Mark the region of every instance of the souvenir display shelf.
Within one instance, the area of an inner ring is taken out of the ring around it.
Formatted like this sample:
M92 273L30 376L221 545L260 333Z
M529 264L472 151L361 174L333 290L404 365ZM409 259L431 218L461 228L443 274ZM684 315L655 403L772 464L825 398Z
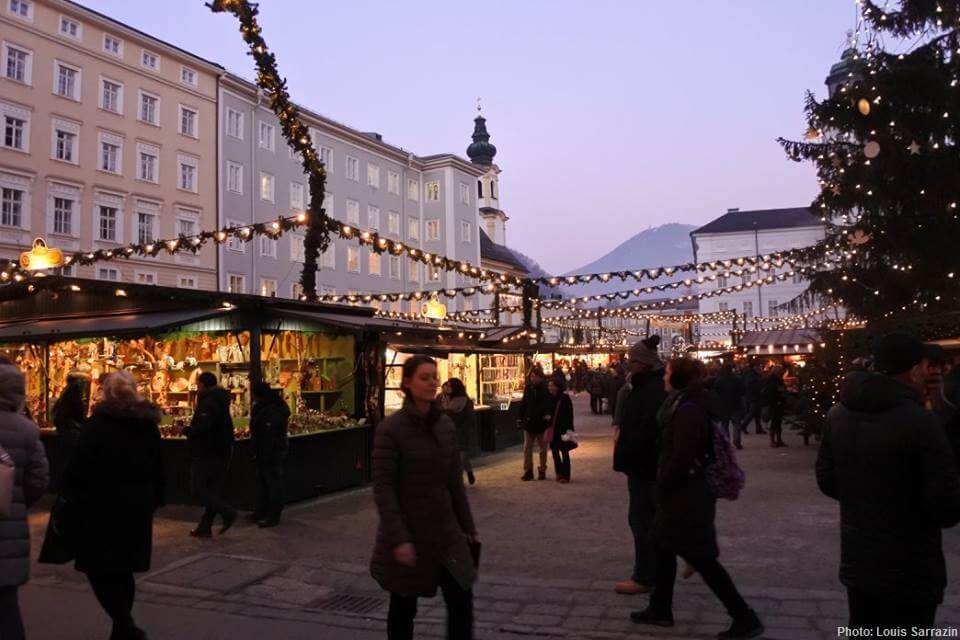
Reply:
M524 359L522 354L491 354L480 356L480 376L481 400L484 405L498 405L520 400L523 395L524 373Z
M465 354L451 353L444 357L434 357L438 368L438 380L441 385L450 378L458 378L464 383L468 395L479 408L477 383L478 379L478 356L474 354ZM402 369L403 364L413 354L396 351L387 347L385 357L385 393L384 404L385 416L399 409L403 403L403 393L401 389Z

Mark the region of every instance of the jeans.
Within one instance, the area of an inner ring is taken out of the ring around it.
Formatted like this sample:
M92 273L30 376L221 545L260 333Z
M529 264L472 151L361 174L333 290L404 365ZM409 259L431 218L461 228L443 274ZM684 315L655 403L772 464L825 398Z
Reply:
M882 598L853 589L848 587L849 624L850 628L868 628L872 630L878 627L883 629L900 628L909 630L911 627L934 628L937 605L919 605Z
M95 573L87 573L87 575L95 596L101 606L111 619L113 623L114 636L119 636L130 631L134 626L132 615L132 609L135 597L135 584L133 572L123 573L115 572Z
M739 593L730 576L716 558L684 557L684 560L696 570L710 589L719 599L733 619L741 619L749 613L750 608ZM656 544L655 574L656 578L653 592L650 598L650 609L662 615L672 617L672 604L677 565L676 554Z
M571 476L571 472L570 453L568 448L564 446L555 444L551 444L551 449L554 465L555 473L558 479L563 478L570 480Z
M18 586L4 586L0 588L0 637L4 640L25 640L25 634L18 602Z
M281 457L273 461L257 461L257 469L259 484L259 489L255 514L259 515L268 520L279 520L284 504L284 487L283 483L284 467L284 459Z
M547 444L543 433L537 434L532 434L524 430L523 463L524 473L532 473L533 469L533 452L534 442L539 446L539 471L545 471L547 464Z
M640 584L651 586L654 582L655 552L651 537L656 509L655 481L629 475L627 475L629 500L628 521L634 541L635 560L631 579Z
M473 603L471 590L464 590L445 569L439 583L447 610L447 640L471 640L473 636ZM417 613L417 597L401 596L391 592L387 624L387 640L413 640L414 619Z
M210 532L215 516L219 514L224 519L235 516L236 510L224 501L221 496L229 471L230 457L205 457L194 458L191 464L191 486L193 494L206 508L196 528L201 531Z

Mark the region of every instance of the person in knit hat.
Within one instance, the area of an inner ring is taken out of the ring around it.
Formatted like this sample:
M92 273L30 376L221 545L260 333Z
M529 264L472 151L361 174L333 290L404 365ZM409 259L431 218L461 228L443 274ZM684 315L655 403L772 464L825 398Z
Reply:
M663 377L664 367L657 351L660 340L659 335L652 335L632 345L627 354L630 381L623 386L618 395L614 412L614 470L627 474L629 498L628 522L634 539L635 562L630 579L616 583L615 592L623 594L648 593L652 587L654 576L653 559L654 555L651 535L655 510L655 485L659 452L659 429L657 414L666 396Z

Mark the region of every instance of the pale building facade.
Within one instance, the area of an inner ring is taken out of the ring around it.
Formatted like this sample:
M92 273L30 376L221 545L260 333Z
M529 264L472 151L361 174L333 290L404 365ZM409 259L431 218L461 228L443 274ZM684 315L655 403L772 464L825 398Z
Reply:
M215 228L217 222L216 177L217 87L222 68L75 3L58 0L4 0L0 12L0 109L4 127L0 156L0 257L14 258L31 246L34 237L44 237L49 245L68 251L111 249ZM216 250L210 248L195 255L187 253L104 262L67 271L75 276L195 288L216 289Z

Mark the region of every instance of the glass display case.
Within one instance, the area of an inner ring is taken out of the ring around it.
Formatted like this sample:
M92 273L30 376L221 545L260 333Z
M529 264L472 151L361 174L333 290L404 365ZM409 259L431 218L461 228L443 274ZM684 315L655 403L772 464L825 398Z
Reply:
M522 399L524 382L524 358L522 354L485 354L480 356L480 373L481 405L501 405Z

